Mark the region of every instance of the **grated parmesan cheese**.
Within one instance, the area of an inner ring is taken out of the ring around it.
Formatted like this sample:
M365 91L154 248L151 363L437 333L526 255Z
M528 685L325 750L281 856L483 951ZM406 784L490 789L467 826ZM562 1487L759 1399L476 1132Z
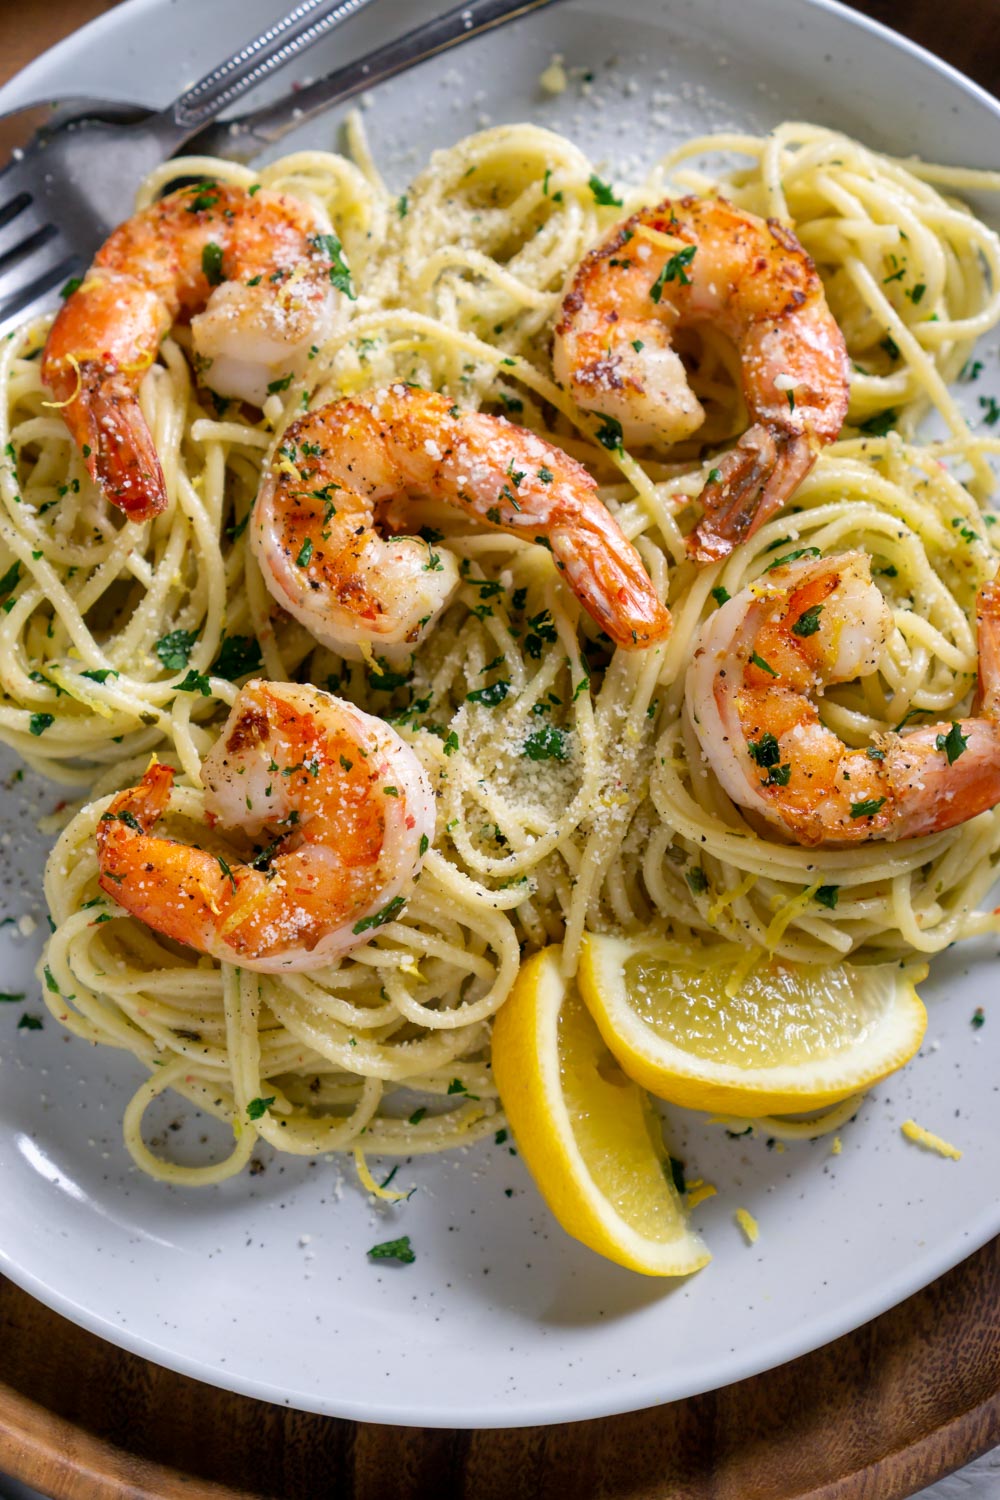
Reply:
M539 85L542 91L553 96L559 95L565 92L568 82L561 54L555 54L549 65L541 74L539 78Z
M902 1134L908 1140L938 1154L943 1157L955 1160L961 1159L962 1154L960 1150L933 1133L928 1131L912 1120L906 1120L901 1127Z

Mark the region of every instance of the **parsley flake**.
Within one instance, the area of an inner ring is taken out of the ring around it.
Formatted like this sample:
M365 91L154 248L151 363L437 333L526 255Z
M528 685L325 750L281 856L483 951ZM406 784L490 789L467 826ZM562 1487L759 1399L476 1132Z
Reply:
M953 721L947 734L940 733L936 736L935 743L937 749L946 753L949 765L953 764L965 751L968 745L969 737L961 733L961 725L957 722Z
M373 1259L395 1260L403 1264L412 1264L416 1258L408 1234L396 1239L376 1244L367 1251L367 1255Z
M656 304L660 303L666 283L677 280L681 285L690 285L691 279L687 272L697 252L697 245L688 245L669 258L665 264L650 291L650 297Z

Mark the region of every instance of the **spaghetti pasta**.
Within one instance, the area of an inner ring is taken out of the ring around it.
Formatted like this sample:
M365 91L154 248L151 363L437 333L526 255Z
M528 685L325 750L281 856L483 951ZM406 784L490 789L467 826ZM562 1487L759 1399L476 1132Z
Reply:
M174 329L140 391L171 499L166 512L141 526L126 525L95 489L38 375L45 320L20 328L0 353L0 734L29 764L89 799L72 814L49 860L45 892L55 926L43 962L49 1008L80 1037L131 1050L151 1071L125 1115L126 1144L141 1168L168 1181L212 1183L244 1168L258 1139L284 1151L418 1154L471 1142L503 1124L489 1066L489 1021L512 987L523 949L559 940L571 972L584 930L659 931L693 943L722 939L793 962L934 952L1000 923L978 909L1000 862L1000 812L922 839L852 850L797 848L756 832L704 771L682 695L693 638L714 604L801 548L866 550L893 612L895 631L878 674L826 693L822 717L850 745L923 715L948 719L969 699L975 671L974 593L997 569L990 461L1000 441L966 424L952 391L979 336L1000 321L1000 245L989 229L941 191L998 190L1000 176L893 161L819 126L786 124L764 139L729 135L687 142L634 189L595 193L592 164L566 139L531 125L498 126L438 153L401 199L386 191L354 118L348 128L350 157L303 151L259 171L205 158L163 164L141 187L142 207L180 173L278 189L318 205L334 223L359 296L348 322L259 416L194 384L182 328ZM448 393L457 404L505 413L585 461L675 619L671 639L648 652L615 652L580 610L542 546L481 528L430 500L419 519L460 560L461 588L408 668L337 659L275 607L247 547L246 527L264 463L294 416L334 398L400 379ZM315 974L253 975L184 950L129 918L98 893L94 830L114 791L140 777L151 752L180 770L167 827L223 850L204 818L199 766L248 674L318 683L392 722L423 763L438 793L438 832L413 900L348 959ZM854 365L847 435L823 452L791 503L721 564L698 568L684 551L713 447L746 425L733 349L708 328L684 347L707 424L668 459L607 446L550 375L549 339L567 277L584 252L620 217L672 190L720 188L740 206L790 223L816 262ZM155 1156L141 1138L144 1109L168 1088L235 1128L231 1155L209 1166L180 1167ZM937 445L917 442L915 424L933 409L949 435ZM744 158L722 178L708 170L718 156Z

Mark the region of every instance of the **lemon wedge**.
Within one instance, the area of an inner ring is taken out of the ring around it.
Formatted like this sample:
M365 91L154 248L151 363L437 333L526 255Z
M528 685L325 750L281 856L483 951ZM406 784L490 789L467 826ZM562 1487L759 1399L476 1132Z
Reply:
M553 945L528 959L494 1024L492 1047L493 1075L520 1151L553 1214L568 1233L614 1262L651 1276L681 1276L700 1268L710 1257L699 1237L689 1228L672 1182L657 1120L644 1091L627 1078L608 1051L576 988L560 973L561 948Z
M726 992L739 949L699 950L674 943L587 935L581 953L579 989L607 1045L627 1074L657 1096L691 1108L746 1117L817 1110L867 1088L903 1065L918 1049L926 1026L926 1012L913 984L927 975L927 965L805 965L762 960L747 974L733 996Z

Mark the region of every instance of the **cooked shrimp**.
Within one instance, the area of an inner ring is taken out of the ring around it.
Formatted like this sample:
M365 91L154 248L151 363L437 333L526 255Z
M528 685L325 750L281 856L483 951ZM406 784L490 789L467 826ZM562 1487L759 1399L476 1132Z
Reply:
M979 687L972 717L879 736L868 748L850 748L821 722L814 698L827 686L875 671L893 628L892 614L871 577L868 556L852 552L777 568L724 604L702 629L686 679L687 702L702 750L727 794L801 845L848 845L872 839L903 840L955 827L1000 802L1000 577L981 587L977 601L979 644Z
M700 497L705 513L688 546L700 561L724 557L781 505L807 474L820 448L837 437L848 409L849 365L844 339L827 306L819 275L794 234L777 220L763 220L722 200L687 197L637 212L583 260L577 270L554 335L554 373L582 407L616 419L629 443L678 443L695 433L706 416L671 341L677 328L710 322L738 346L744 394L752 425L730 452L719 459Z
M314 969L331 963L359 944L405 905L434 832L434 800L426 775L412 751L387 724L314 687L253 681L240 690L221 737L202 764L208 819L266 844L264 852L248 862L231 861L151 831L168 807L173 776L172 768L153 763L138 786L119 792L101 818L97 832L101 887L129 912L166 936L223 960L262 972Z
M49 331L41 375L54 394L72 435L84 453L89 472L105 493L131 520L148 520L168 504L162 470L136 396L144 374L155 358L160 342L180 315L189 318L198 377L219 395L262 405L271 383L302 372L313 344L322 344L332 329L341 300L337 287L350 289L338 242L324 217L302 202L264 190L255 193L222 183L203 183L174 193L128 219L104 243L80 286L68 298Z
M414 495L431 496L460 508L475 520L547 546L581 604L616 643L633 650L666 638L671 624L637 553L597 495L595 481L581 465L538 436L499 417L460 410L440 395L396 384L358 399L344 398L301 418L288 428L258 492L251 528L251 544L272 594L326 646L353 660L373 649L391 659L414 648L449 601L460 579L454 554L416 536L391 534L403 501ZM391 531L380 535L379 521Z

